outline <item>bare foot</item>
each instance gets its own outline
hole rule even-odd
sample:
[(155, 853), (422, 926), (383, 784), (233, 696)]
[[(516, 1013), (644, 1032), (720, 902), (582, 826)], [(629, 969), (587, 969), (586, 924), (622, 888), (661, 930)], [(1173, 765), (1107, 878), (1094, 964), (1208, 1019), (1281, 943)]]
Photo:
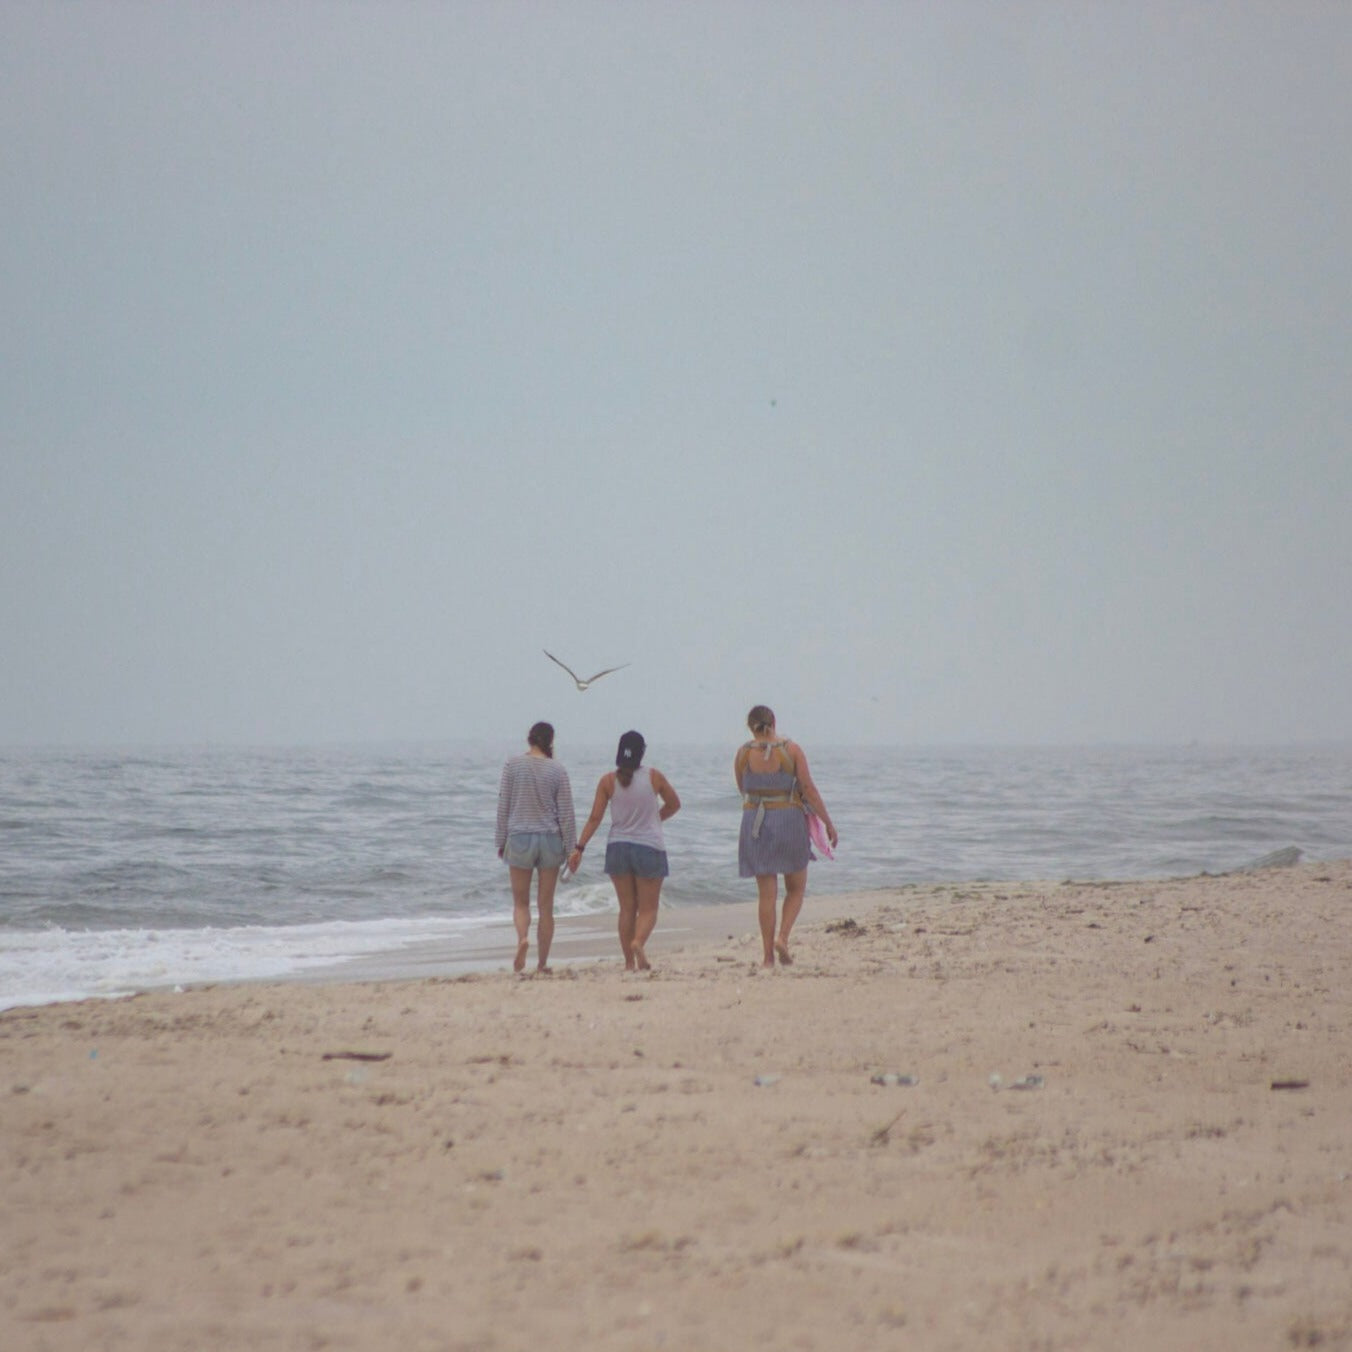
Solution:
[(651, 969), (651, 966), (642, 947), (636, 945), (634, 949), (634, 955), (638, 971), (647, 971)]
[(553, 973), (552, 968), (541, 962), (537, 968), (537, 975), (552, 975)]
[(775, 951), (782, 966), (792, 966), (793, 960), (785, 941), (777, 941), (775, 945)]
[(525, 966), (528, 949), (528, 939), (521, 939), (518, 944), (513, 963), (513, 970), (518, 973), (522, 972)]

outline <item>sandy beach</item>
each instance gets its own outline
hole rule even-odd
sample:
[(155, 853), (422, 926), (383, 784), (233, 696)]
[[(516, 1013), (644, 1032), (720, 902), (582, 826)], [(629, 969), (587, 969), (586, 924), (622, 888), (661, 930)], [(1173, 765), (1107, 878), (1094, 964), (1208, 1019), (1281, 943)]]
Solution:
[(1219, 877), (1144, 882), (946, 885), (807, 900), (792, 968), (760, 974), (753, 905), (665, 914), (650, 948), (652, 976), (624, 977), (607, 923), (564, 927), (554, 976), (518, 980), (506, 971), (435, 975), (435, 956), (397, 979), (228, 986), (9, 1011), (0, 1016), (4, 1220), (0, 1228), (0, 1346), (10, 1352), (447, 1349), (1251, 1349), (1352, 1347), (1352, 863), (1338, 862)]

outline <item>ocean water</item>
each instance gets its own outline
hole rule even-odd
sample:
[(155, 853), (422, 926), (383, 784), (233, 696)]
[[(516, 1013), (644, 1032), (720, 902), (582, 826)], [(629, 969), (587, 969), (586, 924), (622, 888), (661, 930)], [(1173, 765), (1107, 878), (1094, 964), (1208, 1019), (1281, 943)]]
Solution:
[[(473, 964), (476, 949), (510, 922), (507, 876), (492, 843), (498, 775), (514, 744), (354, 748), (0, 751), (0, 1008), (195, 982), (294, 977), (352, 959), (394, 955), (431, 942)], [(812, 866), (810, 895), (935, 881), (1151, 878), (1233, 870), (1275, 849), (1296, 845), (1310, 859), (1352, 857), (1352, 745), (1283, 748), (809, 748), (814, 773), (842, 837), (836, 859)], [(738, 801), (730, 771), (734, 747), (652, 746), (647, 758), (677, 785), (684, 808), (666, 827), (672, 874), (662, 893), (666, 905), (747, 903), (755, 885), (736, 876)], [(611, 913), (613, 901), (599, 846), (590, 850), (578, 877), (560, 883), (559, 914)], [(582, 824), (610, 749), (561, 747)]]

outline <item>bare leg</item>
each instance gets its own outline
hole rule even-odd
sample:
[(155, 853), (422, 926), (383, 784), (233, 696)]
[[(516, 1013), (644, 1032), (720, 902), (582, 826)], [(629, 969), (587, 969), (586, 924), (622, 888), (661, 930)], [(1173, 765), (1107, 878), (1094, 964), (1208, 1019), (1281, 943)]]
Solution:
[(524, 969), (528, 948), (528, 939), (531, 915), (530, 904), (530, 891), (533, 869), (509, 866), (510, 879), (513, 898), (513, 916), (517, 939), (517, 945), (513, 966), (514, 971), (519, 973)]
[(662, 878), (636, 878), (637, 912), (634, 945), (634, 955), (638, 969), (642, 971), (650, 970), (651, 965), (646, 956), (645, 947), (655, 928), (657, 922)]
[(612, 875), (611, 880), (616, 893), (619, 907), (618, 934), (627, 972), (636, 968), (634, 948), (638, 898), (635, 875)]
[(554, 910), (554, 897), (560, 868), (549, 869), (541, 868), (539, 872), (537, 941), (538, 955), (537, 971), (548, 971), (547, 962), (555, 931)]
[(804, 903), (808, 872), (806, 868), (785, 875), (785, 895), (779, 928), (779, 934), (775, 946), (776, 951), (782, 964), (789, 965), (793, 962), (788, 949), (789, 936)]
[(757, 875), (758, 901), (758, 916), (763, 946), (763, 968), (773, 968), (775, 963), (775, 952), (776, 910), (778, 891), (778, 875)]

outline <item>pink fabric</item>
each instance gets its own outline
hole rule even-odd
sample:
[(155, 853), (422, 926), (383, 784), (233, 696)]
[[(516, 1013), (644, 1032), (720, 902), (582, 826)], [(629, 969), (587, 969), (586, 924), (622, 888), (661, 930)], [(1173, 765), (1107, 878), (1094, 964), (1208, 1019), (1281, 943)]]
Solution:
[(827, 859), (835, 859), (823, 822), (813, 813), (805, 809), (809, 837), (813, 847)]

